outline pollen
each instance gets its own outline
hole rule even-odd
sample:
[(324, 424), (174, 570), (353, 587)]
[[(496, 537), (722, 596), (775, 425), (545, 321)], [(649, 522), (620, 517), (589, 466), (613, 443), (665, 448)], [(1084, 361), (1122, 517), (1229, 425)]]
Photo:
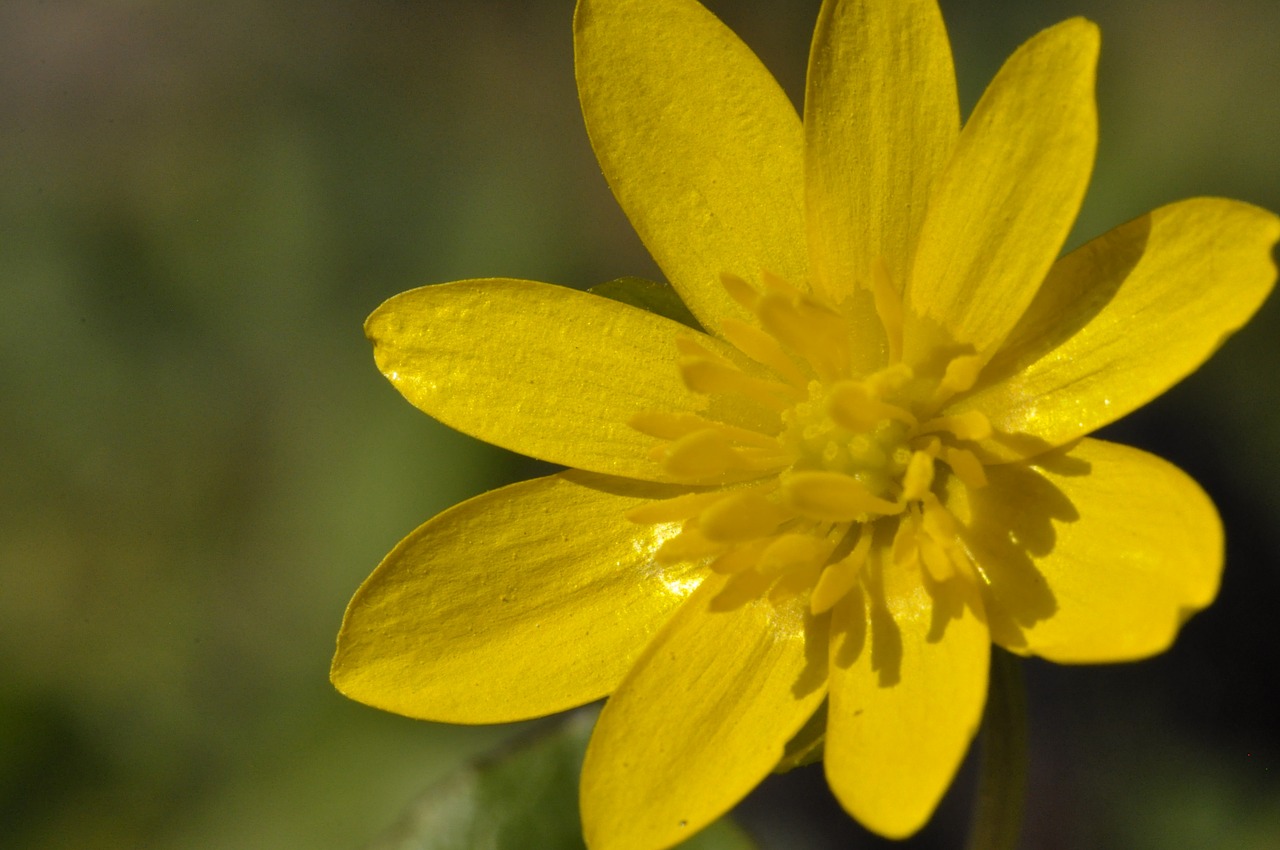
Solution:
[[(979, 412), (946, 413), (946, 402), (976, 385), (984, 360), (973, 351), (946, 351), (921, 364), (903, 362), (904, 306), (883, 260), (869, 271), (867, 285), (885, 336), (878, 365), (860, 369), (851, 354), (853, 326), (844, 312), (774, 275), (761, 273), (758, 286), (729, 273), (720, 280), (727, 293), (750, 313), (750, 320), (724, 319), (718, 335), (734, 347), (726, 353), (692, 334), (678, 341), (678, 367), (685, 385), (707, 399), (702, 414), (643, 412), (632, 418), (630, 426), (657, 439), (652, 453), (670, 476), (689, 485), (688, 493), (635, 508), (627, 517), (637, 523), (676, 523), (679, 529), (655, 553), (661, 564), (700, 559), (729, 578), (719, 602), (722, 608), (761, 598), (778, 601), (804, 594), (815, 615), (830, 610), (864, 581), (869, 567), (918, 571), (929, 583), (979, 580), (957, 523), (941, 497), (951, 482), (974, 490), (987, 484), (979, 443), (992, 435), (992, 424)], [(756, 411), (736, 419), (722, 411)]]

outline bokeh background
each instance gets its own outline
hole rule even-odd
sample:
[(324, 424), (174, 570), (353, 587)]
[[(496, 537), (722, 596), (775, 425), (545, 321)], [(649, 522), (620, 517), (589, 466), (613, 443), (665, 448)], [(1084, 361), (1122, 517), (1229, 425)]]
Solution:
[[(388, 716), (343, 700), (326, 683), (333, 638), (349, 595), (396, 540), (430, 515), (463, 498), (534, 472), (530, 463), (468, 440), (417, 413), (376, 373), (360, 322), (385, 297), (419, 284), (495, 274), (586, 286), (625, 274), (658, 275), (600, 178), (580, 123), (572, 74), (571, 0), (226, 0), (212, 5), (136, 0), (13, 0), (0, 5), (0, 844), (7, 848), (352, 848), (371, 842), (431, 783), (511, 734), (511, 730), (441, 727)], [(1150, 662), (1103, 669), (1029, 665), (1033, 761), (1026, 848), (1280, 847), (1280, 638), (1275, 611), (1280, 594), (1280, 297), (1205, 368), (1109, 435), (1160, 453), (1192, 472), (1216, 498), (1229, 528), (1229, 560), (1220, 602), (1190, 622), (1173, 652)], [(1073, 244), (1175, 198), (1214, 193), (1280, 209), (1280, 5), (1270, 0), (941, 0), (952, 33), (966, 110), (1009, 52), (1041, 27), (1079, 13), (1102, 24), (1101, 145), (1094, 182)], [(769, 781), (739, 812), (765, 848), (881, 847), (838, 813), (814, 768)], [(707, 3), (754, 47), (798, 102), (817, 1), (723, 0)], [(970, 797), (969, 769), (915, 847), (957, 847)]]

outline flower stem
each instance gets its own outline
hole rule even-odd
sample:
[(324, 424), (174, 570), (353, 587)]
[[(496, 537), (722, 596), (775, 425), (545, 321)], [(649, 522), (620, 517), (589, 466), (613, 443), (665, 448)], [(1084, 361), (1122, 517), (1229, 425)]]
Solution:
[(972, 824), (966, 850), (1015, 850), (1020, 832), (1025, 799), (1027, 767), (1027, 717), (1025, 688), (1020, 658), (993, 645), (988, 698), (982, 728), (979, 783)]

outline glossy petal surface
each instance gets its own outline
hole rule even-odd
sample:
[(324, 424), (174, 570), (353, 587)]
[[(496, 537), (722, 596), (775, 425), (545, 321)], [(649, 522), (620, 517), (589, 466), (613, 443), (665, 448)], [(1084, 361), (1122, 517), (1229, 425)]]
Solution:
[(582, 810), (587, 843), (594, 850), (667, 847), (680, 842), (730, 809), (770, 772), (782, 756), (786, 743), (819, 706), (825, 693), (826, 641), (815, 638), (800, 604), (792, 602), (776, 610), (766, 601), (754, 601), (730, 611), (712, 611), (713, 600), (724, 580), (712, 576), (681, 607), (645, 651), (601, 712), (583, 767)]
[(1071, 19), (1041, 33), (1018, 49), (995, 77), (962, 130), (953, 159), (939, 179), (923, 224), (913, 271), (906, 290), (908, 362), (926, 359), (938, 341), (936, 328), (946, 332), (943, 341), (972, 345), (979, 353), (992, 353), (1023, 313), (1058, 254), (1079, 209), (1092, 168), (1097, 136), (1094, 81), (1099, 42), (1097, 27), (1082, 19)]
[(415, 289), (387, 300), (365, 323), (366, 334), (374, 341), (377, 366), (411, 403), (443, 423), (485, 441), (535, 458), (591, 471), (658, 482), (669, 478), (648, 454), (656, 441), (626, 424), (639, 411), (692, 411), (704, 405), (701, 397), (688, 390), (672, 363), (678, 337), (697, 337), (704, 346), (717, 351), (729, 348), (680, 324), (619, 303), (561, 287), (523, 281), (493, 279), (443, 284)]
[(966, 526), (965, 539), (988, 580), (988, 611), (994, 641), (1012, 651), (1064, 663), (1128, 661), (1166, 650), (1189, 615), (1209, 604), (1216, 594), (1222, 569), (1223, 541), (1221, 525), (1212, 503), (1196, 483), (1170, 463), (1134, 448), (1086, 438), (1067, 453), (1056, 452), (1038, 459), (1033, 466), (1010, 464), (990, 468), (989, 486), (951, 504)]
[(826, 1), (820, 12), (809, 63), (805, 108), (805, 191), (814, 289), (837, 304), (856, 287), (869, 287), (874, 262), (883, 258), (898, 286), (906, 277), (932, 184), (951, 156), (960, 127), (951, 50), (937, 5), (933, 0), (867, 0), (863, 2)]
[(957, 580), (927, 590), (920, 572), (886, 566), (881, 585), (839, 604), (834, 612), (828, 729), (824, 754), (828, 783), (846, 810), (873, 831), (894, 839), (911, 835), (927, 821), (955, 774), (979, 725), (985, 698), (990, 649), (988, 629), (974, 610), (976, 591)]
[(340, 636), (331, 676), (340, 691), (364, 703), (412, 717), (458, 723), (495, 723), (546, 715), (597, 699), (616, 687), (650, 636), (703, 575), (697, 569), (657, 567), (652, 556), (662, 540), (662, 526), (637, 527), (622, 514), (667, 489), (576, 472), (516, 484), (469, 500), (432, 519), (403, 540), (378, 567), (352, 600)]
[(753, 281), (766, 269), (804, 287), (808, 279), (803, 217), (802, 130), (796, 110), (764, 66), (737, 36), (694, 0), (580, 0), (575, 19), (576, 70), (583, 113), (594, 150), (614, 194), (657, 263), (704, 326), (714, 331), (723, 317), (745, 315), (720, 287), (720, 273), (729, 272)]
[(1270, 212), (1237, 201), (1201, 198), (1164, 206), (1082, 246), (1056, 263), (1042, 289), (998, 356), (989, 364), (976, 391), (956, 404), (956, 411), (981, 410), (999, 431), (1032, 438), (988, 441), (987, 448), (998, 456), (1009, 457), (1063, 444), (1111, 422), (1145, 404), (1200, 366), (1232, 332), (1244, 325), (1271, 291), (1277, 273), (1269, 251), (1280, 235), (1280, 220)]

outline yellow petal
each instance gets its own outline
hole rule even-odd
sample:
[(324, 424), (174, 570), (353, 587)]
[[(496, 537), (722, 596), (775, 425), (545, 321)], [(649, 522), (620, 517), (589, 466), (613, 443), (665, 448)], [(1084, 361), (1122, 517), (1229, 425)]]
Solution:
[(825, 695), (826, 642), (796, 599), (776, 607), (756, 600), (730, 611), (712, 612), (710, 605), (726, 580), (714, 575), (680, 607), (637, 661), (636, 666), (605, 705), (589, 746), (582, 774), (582, 816), (587, 844), (594, 850), (648, 850), (675, 845), (730, 809), (767, 775), (782, 758), (786, 744), (818, 707)]
[(960, 127), (952, 57), (948, 38), (935, 0), (869, 0), (862, 2), (825, 1), (820, 13), (810, 56), (805, 104), (805, 186), (814, 290), (838, 305), (856, 286), (870, 288), (873, 266), (880, 257), (888, 264), (889, 278), (899, 285), (905, 280), (933, 182), (949, 160)]
[(1169, 647), (1186, 618), (1208, 604), (1216, 594), (1223, 561), (1222, 528), (1213, 505), (1196, 483), (1171, 464), (1137, 449), (1087, 438), (1065, 454), (1057, 452), (1037, 458), (1036, 465), (1008, 464), (988, 467), (989, 486), (966, 497), (957, 488), (947, 499), (966, 527), (962, 534), (987, 582), (988, 612), (994, 641), (1016, 653), (1038, 655), (1060, 663), (1125, 661), (1152, 655)]
[(405, 538), (366, 581), (350, 603), (340, 634), (330, 677), (345, 695), (376, 707), (417, 718), (456, 723), (494, 723), (545, 715), (597, 699), (615, 688), (656, 629), (704, 573), (683, 565), (661, 569), (652, 557), (670, 526), (638, 526), (624, 519), (624, 512), (672, 489), (577, 473), (567, 473), (514, 485), (474, 498), (439, 515)]
[[(365, 323), (365, 333), (374, 343), (377, 366), (411, 403), (451, 427), (521, 454), (586, 470), (646, 480), (670, 480), (649, 452), (662, 442), (627, 424), (638, 412), (697, 411), (706, 401), (683, 385), (677, 370), (676, 338), (698, 334), (683, 325), (610, 300), (561, 287), (515, 280), (480, 280), (424, 287), (397, 295), (380, 306)], [(730, 347), (699, 334), (705, 345), (717, 351)]]
[(1031, 438), (986, 441), (984, 448), (1006, 458), (1066, 443), (1129, 413), (1169, 388), (1204, 362), (1227, 337), (1251, 317), (1271, 290), (1277, 274), (1270, 250), (1280, 236), (1280, 219), (1265, 210), (1235, 201), (1201, 198), (1164, 206), (1089, 243), (1061, 259), (1002, 350), (987, 367), (976, 391), (956, 403), (954, 410), (982, 410), (999, 431)]
[(896, 565), (883, 570), (883, 590), (849, 596), (834, 609), (828, 721), (824, 758), (829, 785), (846, 810), (871, 830), (894, 839), (911, 835), (928, 820), (959, 766), (978, 727), (985, 701), (990, 648), (987, 628), (974, 610), (976, 593), (961, 579), (926, 590), (918, 570)]
[(1021, 316), (1058, 254), (1079, 209), (1091, 171), (1097, 138), (1094, 84), (1099, 38), (1096, 26), (1082, 19), (1072, 19), (1038, 34), (1015, 52), (991, 83), (961, 133), (952, 160), (936, 184), (922, 228), (913, 271), (906, 289), (906, 358), (909, 363), (926, 360), (938, 342), (935, 329), (940, 327), (953, 342), (973, 345), (978, 352), (991, 354)]
[(754, 280), (766, 269), (807, 288), (807, 256), (803, 223), (802, 128), (794, 107), (763, 65), (732, 32), (694, 0), (580, 0), (575, 19), (575, 61), (580, 98), (590, 140), (613, 192), (655, 260), (704, 327), (716, 329), (719, 318), (749, 316), (719, 285), (722, 271)]

